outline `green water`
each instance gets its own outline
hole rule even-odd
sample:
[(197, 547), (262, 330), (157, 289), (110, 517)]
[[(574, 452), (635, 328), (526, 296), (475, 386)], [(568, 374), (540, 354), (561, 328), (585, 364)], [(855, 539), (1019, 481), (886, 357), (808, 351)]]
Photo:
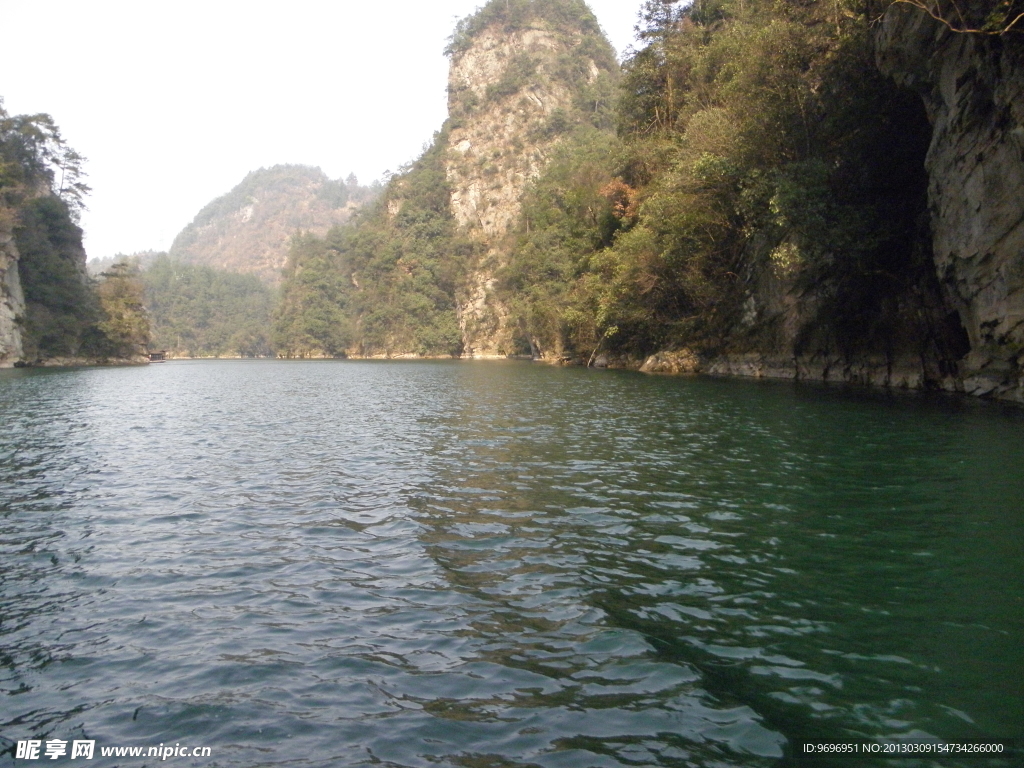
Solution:
[[(30, 738), (95, 739), (99, 745), (182, 743), (212, 747), (213, 757), (187, 764), (226, 766), (761, 766), (790, 764), (798, 740), (1020, 740), (1024, 734), (1024, 417), (1017, 409), (961, 400), (710, 379), (661, 378), (514, 363), (209, 361), (137, 368), (0, 373), (0, 734), (0, 765), (14, 764), (13, 743)], [(901, 761), (900, 765), (1009, 765), (1007, 759)]]

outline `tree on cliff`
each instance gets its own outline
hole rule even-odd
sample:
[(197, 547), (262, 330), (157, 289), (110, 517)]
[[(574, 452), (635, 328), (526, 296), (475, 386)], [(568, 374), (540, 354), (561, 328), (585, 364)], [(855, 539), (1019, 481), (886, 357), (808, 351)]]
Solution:
[(27, 311), (22, 328), (24, 349), (29, 360), (94, 354), (101, 336), (96, 327), (100, 314), (97, 297), (90, 287), (85, 270), (85, 254), (81, 243), (82, 231), (72, 220), (67, 207), (60, 199), (49, 194), (25, 199), (18, 207), (18, 223), (14, 230), (16, 247), (20, 256), (18, 265)]
[(97, 326), (105, 336), (105, 352), (111, 357), (128, 359), (144, 353), (150, 340), (150, 322), (144, 303), (144, 289), (138, 266), (122, 261), (116, 263), (107, 271), (102, 274), (97, 290), (103, 315)]
[(30, 362), (58, 357), (95, 359), (136, 355), (148, 336), (137, 278), (124, 273), (111, 274), (98, 286), (93, 285), (87, 274), (81, 230), (77, 224), (89, 188), (84, 182), (84, 158), (67, 145), (49, 114), (9, 115), (4, 109), (0, 99), (0, 223), (13, 232), (18, 258), (18, 271), (25, 301), (25, 316), (18, 318), (25, 358)]
[(51, 116), (46, 114), (22, 115), (11, 116), (3, 108), (3, 101), (0, 97), (0, 163), (3, 163), (0, 187), (6, 186), (10, 192), (16, 187), (25, 195), (39, 194), (40, 188), (47, 189), (66, 204), (73, 221), (77, 223), (84, 205), (84, 199), (91, 189), (84, 182), (84, 158), (65, 142)]

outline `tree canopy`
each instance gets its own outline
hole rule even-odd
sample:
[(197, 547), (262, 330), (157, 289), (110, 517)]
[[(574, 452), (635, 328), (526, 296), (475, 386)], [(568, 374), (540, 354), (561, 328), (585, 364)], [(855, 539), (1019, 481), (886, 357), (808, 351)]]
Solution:
[(271, 355), (270, 328), (276, 293), (253, 275), (244, 275), (179, 261), (162, 254), (156, 257), (141, 275), (148, 309), (152, 319), (153, 347), (179, 356), (206, 357), (228, 356), (259, 357)]
[(870, 344), (890, 335), (909, 311), (895, 306), (918, 285), (933, 283), (926, 231), (926, 179), (922, 163), (931, 133), (919, 99), (884, 79), (873, 65), (868, 16), (861, 4), (846, 1), (802, 4), (747, 0), (704, 0), (691, 4), (651, 0), (644, 5), (638, 29), (643, 45), (624, 61), (617, 138), (585, 133), (566, 145), (529, 192), (517, 241), (501, 285), (523, 331), (522, 345), (582, 359), (600, 344), (640, 354), (680, 343), (712, 350), (762, 343), (772, 324), (752, 321), (749, 300), (756, 287), (772, 281), (819, 297), (814, 327), (835, 345)]

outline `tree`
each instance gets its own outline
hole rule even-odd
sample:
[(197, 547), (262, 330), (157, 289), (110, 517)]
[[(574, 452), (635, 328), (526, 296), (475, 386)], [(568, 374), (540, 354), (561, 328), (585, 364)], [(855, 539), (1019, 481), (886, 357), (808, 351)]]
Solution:
[(97, 324), (105, 339), (105, 350), (112, 358), (132, 358), (144, 353), (150, 338), (150, 326), (148, 314), (144, 305), (144, 289), (138, 267), (125, 261), (115, 263), (108, 271), (102, 273), (102, 279), (97, 288), (103, 319)]
[(84, 182), (84, 157), (67, 145), (50, 115), (42, 114), (10, 116), (4, 109), (0, 99), (0, 158), (20, 167), (20, 185), (24, 194), (32, 195), (40, 193), (39, 186), (46, 188), (65, 203), (73, 221), (77, 223), (84, 208), (84, 198), (91, 190)]
[(152, 326), (152, 344), (181, 356), (205, 357), (210, 356), (237, 355), (245, 357), (264, 357), (272, 354), (269, 338), (274, 292), (254, 275), (244, 275), (174, 260), (163, 254), (157, 256), (142, 274)]
[(274, 345), (283, 357), (343, 357), (352, 340), (351, 324), (346, 312), (351, 286), (346, 284), (344, 271), (339, 262), (341, 255), (325, 241), (308, 234), (296, 236), (293, 240), (280, 304), (276, 312), (274, 332)]
[(81, 241), (82, 231), (72, 221), (66, 204), (53, 195), (46, 194), (23, 201), (17, 207), (18, 222), (13, 231), (19, 255), (18, 269), (26, 303), (26, 314), (23, 330), (23, 343), (28, 359), (91, 354), (89, 348), (99, 311), (96, 295), (90, 289), (85, 269), (85, 256)]

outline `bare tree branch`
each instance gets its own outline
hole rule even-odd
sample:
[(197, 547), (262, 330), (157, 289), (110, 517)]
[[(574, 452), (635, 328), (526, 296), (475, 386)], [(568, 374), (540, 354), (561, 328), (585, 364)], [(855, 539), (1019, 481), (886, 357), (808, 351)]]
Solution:
[(989, 28), (978, 26), (972, 26), (956, 1), (950, 0), (951, 11), (944, 11), (939, 0), (890, 0), (888, 7), (892, 7), (896, 5), (907, 5), (922, 11), (951, 31), (957, 33), (996, 36), (1012, 33), (1024, 34), (1024, 28), (1017, 26), (1024, 18), (1024, 12), (1020, 13), (1010, 20), (1003, 18), (996, 27)]

